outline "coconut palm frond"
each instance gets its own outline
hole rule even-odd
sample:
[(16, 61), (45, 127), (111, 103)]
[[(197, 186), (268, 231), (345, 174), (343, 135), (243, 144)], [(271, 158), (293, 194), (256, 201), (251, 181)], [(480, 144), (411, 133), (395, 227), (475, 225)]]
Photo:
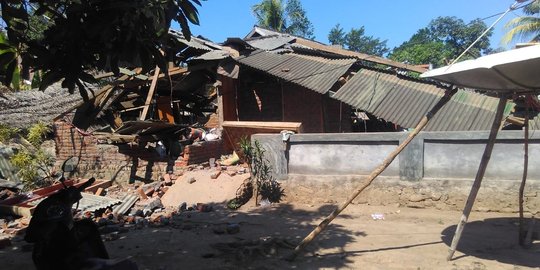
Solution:
[(530, 4), (524, 7), (523, 12), (528, 15), (534, 15), (540, 13), (540, 0), (535, 0)]
[(252, 10), (255, 15), (260, 26), (272, 29), (272, 30), (281, 31), (286, 28), (285, 16), (284, 11), (284, 6), (281, 0), (265, 0), (260, 3), (253, 6)]
[(510, 30), (503, 36), (502, 41), (503, 44), (508, 44), (514, 40), (519, 40), (528, 39), (527, 42), (537, 37), (540, 33), (540, 18), (536, 17), (520, 17), (512, 20), (508, 22), (504, 27)]

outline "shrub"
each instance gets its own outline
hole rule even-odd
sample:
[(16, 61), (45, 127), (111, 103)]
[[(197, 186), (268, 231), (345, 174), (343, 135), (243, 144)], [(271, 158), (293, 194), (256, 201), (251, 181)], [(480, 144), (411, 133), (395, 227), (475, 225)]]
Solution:
[(253, 144), (245, 137), (240, 140), (240, 146), (242, 153), (248, 164), (251, 174), (250, 181), (253, 187), (253, 193), (256, 197), (256, 204), (258, 204), (258, 197), (260, 194), (262, 199), (267, 199), (271, 202), (280, 202), (283, 196), (285, 196), (284, 190), (281, 188), (281, 184), (275, 180), (272, 174), (272, 168), (268, 161), (264, 156), (265, 151), (259, 141), (255, 140)]
[(21, 131), (17, 128), (13, 128), (6, 125), (0, 124), (0, 142), (2, 143), (6, 143), (12, 138), (13, 138), (16, 133), (20, 132)]

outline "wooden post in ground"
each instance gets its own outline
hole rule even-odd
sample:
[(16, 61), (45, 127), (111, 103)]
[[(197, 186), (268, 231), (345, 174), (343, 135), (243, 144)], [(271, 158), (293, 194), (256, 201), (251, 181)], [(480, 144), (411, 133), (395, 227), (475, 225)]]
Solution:
[(528, 148), (529, 126), (529, 102), (530, 96), (528, 93), (525, 97), (525, 102), (526, 110), (524, 124), (524, 167), (522, 181), (520, 185), (518, 203), (519, 201), (519, 229), (518, 238), (519, 244), (524, 247), (528, 244), (525, 241), (525, 235), (523, 207), (524, 200), (523, 199), (524, 195), (524, 191), (528, 172)]
[(447, 258), (448, 262), (451, 260), (455, 252), (461, 236), (463, 229), (465, 226), (477, 195), (490, 158), (498, 131), (501, 125), (503, 114), (507, 101), (507, 97), (505, 96), (499, 99), (499, 101), (496, 114), (494, 119), (492, 125), (487, 144), (484, 151), (476, 176), (465, 206), (460, 220), (457, 226), (456, 231), (451, 244)]
[(294, 260), (303, 249), (321, 233), (327, 226), (334, 219), (365, 189), (373, 182), (373, 180), (385, 170), (397, 156), (416, 136), (428, 123), (433, 117), (451, 98), (457, 91), (457, 89), (447, 90), (447, 91), (443, 97), (434, 106), (421, 120), (415, 128), (403, 142), (370, 174), (360, 187), (357, 188), (353, 194), (349, 196), (345, 202), (340, 205), (315, 228), (309, 235), (304, 238), (289, 257), (286, 258), (289, 260)]

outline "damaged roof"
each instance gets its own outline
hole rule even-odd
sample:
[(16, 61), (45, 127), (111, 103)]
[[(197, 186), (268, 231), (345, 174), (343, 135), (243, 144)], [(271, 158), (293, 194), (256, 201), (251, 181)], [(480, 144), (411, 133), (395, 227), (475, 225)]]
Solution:
[(67, 89), (62, 88), (60, 84), (55, 84), (42, 91), (37, 89), (1, 94), (0, 95), (0, 124), (8, 125), (12, 127), (23, 128), (27, 128), (36, 123), (41, 122), (51, 122), (55, 117), (69, 109), (83, 100), (79, 93), (70, 94)]
[(277, 54), (260, 50), (256, 50), (246, 55), (242, 55), (236, 59), (239, 63), (267, 73), (290, 82), (294, 83), (312, 90), (318, 93), (323, 94), (327, 93), (342, 75), (343, 76), (356, 61), (355, 59), (330, 59), (321, 57), (309, 56), (297, 54)]
[[(416, 126), (421, 119), (440, 99), (446, 91), (443, 87), (430, 83), (420, 81), (387, 72), (372, 70), (364, 68), (347, 81), (332, 97), (336, 99), (381, 118), (407, 128)], [(436, 115), (425, 128), (426, 131), (474, 130), (488, 130), (495, 115), (498, 99), (469, 91), (459, 90), (452, 98)], [(514, 105), (510, 102), (505, 111), (505, 115), (509, 114)]]
[[(377, 64), (382, 64), (391, 67), (421, 73), (428, 71), (424, 68), (398, 62), (382, 57), (362, 53), (348, 50), (332, 45), (328, 45), (318, 42), (300, 37), (278, 32), (271, 30), (262, 28), (255, 25), (251, 32), (244, 38), (249, 44), (257, 49), (268, 50), (274, 50), (265, 48), (270, 47), (276, 47), (281, 41), (282, 47), (289, 43), (292, 48), (303, 49), (308, 49), (324, 53), (331, 54), (342, 57), (352, 58)], [(285, 44), (286, 39), (290, 39), (291, 40)], [(281, 48), (279, 46), (273, 49)]]

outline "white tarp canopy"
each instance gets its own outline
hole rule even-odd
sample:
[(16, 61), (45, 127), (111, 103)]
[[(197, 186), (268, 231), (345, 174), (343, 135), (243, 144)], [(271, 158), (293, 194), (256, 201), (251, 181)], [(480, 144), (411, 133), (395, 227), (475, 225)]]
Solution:
[(421, 77), (426, 78), (430, 78), (458, 86), (496, 92), (515, 93), (531, 92), (540, 93), (540, 45), (526, 47), (489, 55), (472, 60), (463, 61), (452, 65), (439, 68), (423, 73)]

